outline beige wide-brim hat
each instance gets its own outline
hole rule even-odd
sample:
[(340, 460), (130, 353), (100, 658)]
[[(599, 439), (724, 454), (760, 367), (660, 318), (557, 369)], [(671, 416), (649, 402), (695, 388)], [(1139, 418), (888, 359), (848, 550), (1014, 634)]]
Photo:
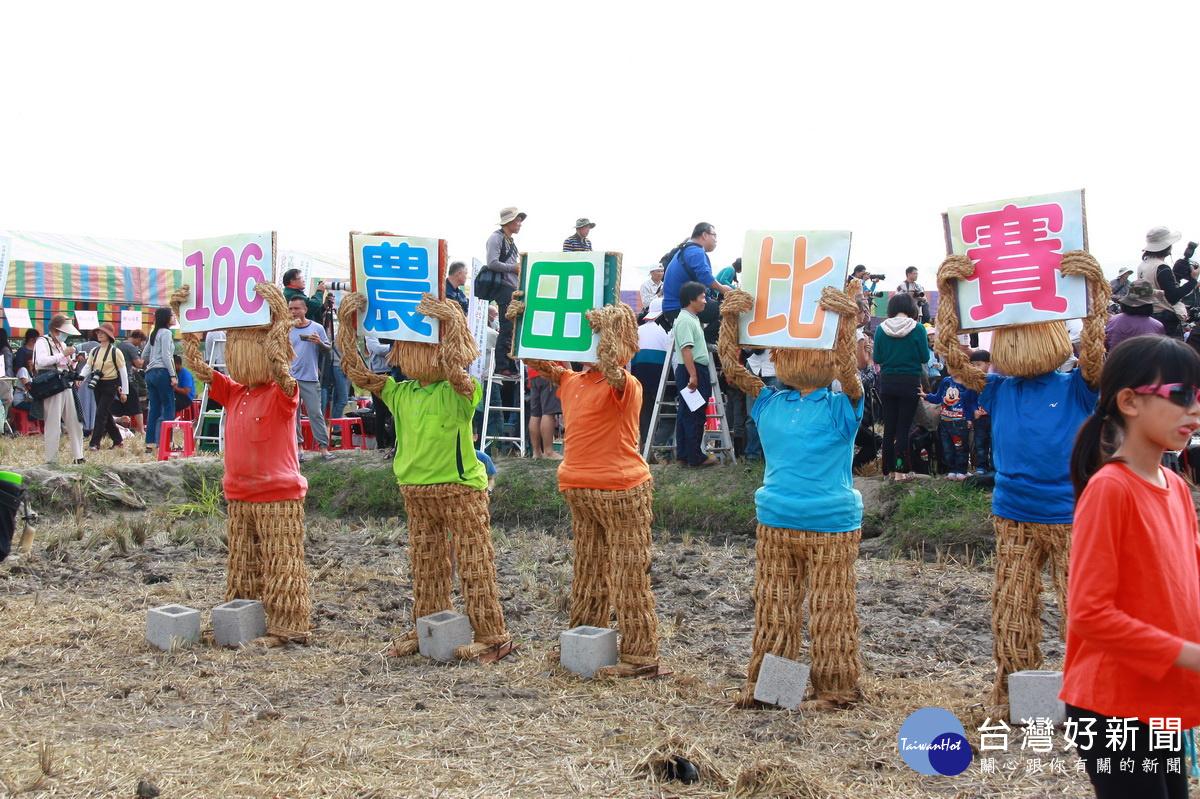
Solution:
[(80, 331), (72, 324), (68, 316), (61, 314), (57, 314), (51, 318), (49, 329), (52, 331), (60, 331), (70, 335), (81, 335)]
[(499, 225), (504, 226), (517, 219), (523, 220), (527, 217), (526, 213), (520, 211), (515, 207), (506, 207), (500, 211), (500, 220)]
[(1149, 230), (1146, 236), (1144, 251), (1149, 252), (1157, 252), (1165, 250), (1181, 239), (1181, 233), (1177, 231), (1172, 231), (1168, 228), (1164, 226), (1158, 226)]

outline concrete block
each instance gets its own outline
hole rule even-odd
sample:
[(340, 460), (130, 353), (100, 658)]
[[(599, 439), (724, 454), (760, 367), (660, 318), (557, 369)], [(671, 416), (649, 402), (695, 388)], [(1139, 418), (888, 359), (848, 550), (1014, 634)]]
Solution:
[(352, 443), (355, 448), (364, 448), (370, 450), (377, 449), (377, 441), (375, 436), (364, 436), (357, 433), (352, 433)]
[(215, 643), (219, 646), (237, 647), (266, 635), (267, 629), (264, 609), (261, 601), (236, 599), (214, 607), (212, 611), (212, 620)]
[(457, 647), (472, 643), (473, 633), (468, 616), (452, 611), (445, 611), (421, 617), (417, 621), (419, 651), (421, 655), (437, 661), (451, 661), (455, 659), (455, 651)]
[(165, 605), (149, 610), (147, 614), (146, 639), (157, 648), (168, 651), (176, 647), (198, 642), (200, 636), (201, 612), (181, 605)]
[(765, 654), (756, 683), (754, 695), (755, 700), (791, 710), (797, 710), (805, 697), (810, 670), (808, 665), (770, 654)]
[(593, 677), (600, 668), (617, 664), (618, 660), (617, 640), (618, 636), (616, 630), (588, 626), (579, 626), (560, 634), (560, 664), (571, 672), (587, 678)]
[(1027, 719), (1048, 718), (1056, 725), (1063, 725), (1066, 720), (1065, 702), (1057, 698), (1063, 686), (1063, 675), (1061, 671), (1028, 670), (1015, 672), (1009, 675), (1010, 721), (1015, 724)]

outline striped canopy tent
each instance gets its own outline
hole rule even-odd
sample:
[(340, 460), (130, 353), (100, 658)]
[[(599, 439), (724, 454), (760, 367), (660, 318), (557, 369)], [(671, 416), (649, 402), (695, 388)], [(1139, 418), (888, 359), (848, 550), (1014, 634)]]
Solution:
[[(3, 308), (23, 308), (29, 310), (32, 324), (43, 332), (54, 314), (63, 313), (73, 317), (76, 310), (96, 310), (101, 323), (110, 322), (120, 330), (122, 310), (139, 310), (142, 314), (142, 328), (152, 328), (154, 308), (167, 305), (171, 294), (184, 283), (182, 242), (127, 240), (17, 231), (0, 231), (0, 235), (12, 239), (8, 277), (3, 298)], [(333, 259), (309, 253), (303, 253), (314, 263), (314, 275), (347, 280), (349, 267)], [(25, 331), (12, 328), (5, 313), (4, 326), (13, 337)]]

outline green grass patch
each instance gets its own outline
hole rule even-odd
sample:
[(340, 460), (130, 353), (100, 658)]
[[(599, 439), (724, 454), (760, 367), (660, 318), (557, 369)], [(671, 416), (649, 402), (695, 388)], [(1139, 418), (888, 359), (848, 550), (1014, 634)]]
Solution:
[(991, 518), (992, 493), (964, 487), (961, 483), (941, 480), (930, 480), (894, 485), (884, 485), (881, 495), (882, 526), (887, 530), (896, 549), (906, 554), (925, 556), (943, 554), (966, 555), (994, 552), (994, 533)]

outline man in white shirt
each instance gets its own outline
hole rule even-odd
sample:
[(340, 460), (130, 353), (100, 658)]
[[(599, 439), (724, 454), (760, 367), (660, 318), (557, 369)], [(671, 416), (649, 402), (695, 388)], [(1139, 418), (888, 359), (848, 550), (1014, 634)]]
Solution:
[(651, 303), (655, 297), (660, 295), (662, 289), (662, 285), (664, 270), (661, 266), (656, 266), (650, 270), (650, 277), (639, 287), (640, 302), (640, 306), (639, 310), (646, 311), (650, 308)]

